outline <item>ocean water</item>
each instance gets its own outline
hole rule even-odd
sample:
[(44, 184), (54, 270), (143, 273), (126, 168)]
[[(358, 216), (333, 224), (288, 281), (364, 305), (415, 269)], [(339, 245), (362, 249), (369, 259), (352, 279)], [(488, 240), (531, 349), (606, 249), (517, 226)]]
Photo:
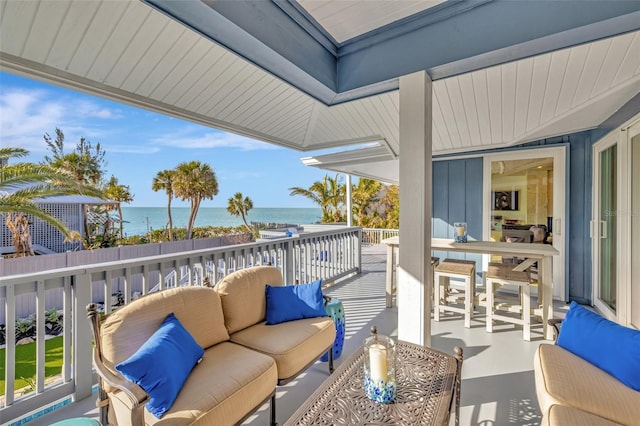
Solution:
[[(166, 228), (168, 220), (166, 207), (122, 207), (123, 219), (125, 221), (123, 226), (124, 234), (129, 236), (144, 234), (150, 230)], [(287, 223), (292, 224), (310, 224), (318, 222), (321, 217), (321, 209), (317, 208), (253, 208), (247, 215), (247, 222)], [(229, 214), (225, 208), (201, 207), (198, 211), (194, 226), (238, 226), (243, 224), (242, 219)], [(190, 210), (189, 206), (172, 208), (173, 227), (187, 227)]]

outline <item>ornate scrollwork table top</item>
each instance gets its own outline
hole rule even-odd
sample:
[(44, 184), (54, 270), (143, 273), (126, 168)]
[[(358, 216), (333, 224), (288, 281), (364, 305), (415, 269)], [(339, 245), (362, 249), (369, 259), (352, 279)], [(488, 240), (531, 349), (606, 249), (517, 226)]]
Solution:
[(395, 403), (385, 405), (372, 402), (365, 394), (363, 388), (363, 355), (362, 347), (354, 352), (308, 399), (284, 425), (441, 425), (448, 424), (450, 410), (453, 403), (457, 365), (455, 357), (429, 348), (397, 340), (396, 351), (396, 373), (397, 391)]

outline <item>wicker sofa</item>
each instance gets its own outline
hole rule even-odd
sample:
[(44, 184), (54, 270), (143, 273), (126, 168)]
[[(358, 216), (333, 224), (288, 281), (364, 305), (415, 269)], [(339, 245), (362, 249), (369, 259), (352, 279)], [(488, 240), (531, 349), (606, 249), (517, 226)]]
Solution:
[[(282, 285), (282, 277), (278, 269), (271, 267), (254, 267), (232, 273), (214, 287), (184, 287), (152, 293), (134, 301), (109, 315), (100, 317), (94, 304), (87, 307), (95, 339), (94, 366), (100, 378), (100, 396), (98, 400), (102, 425), (237, 425), (267, 401), (271, 400), (271, 424), (275, 425), (275, 390), (278, 383), (284, 383), (297, 375), (319, 358), (332, 346), (335, 335), (335, 326), (329, 317), (296, 320), (272, 326), (265, 326), (265, 284)], [(181, 324), (204, 350), (201, 360), (191, 371), (170, 409), (159, 419), (144, 408), (151, 398), (141, 387), (123, 377), (115, 366), (130, 358), (148, 340), (171, 312), (175, 314)]]
[[(636, 425), (640, 424), (640, 393), (597, 366), (558, 344), (541, 344), (536, 351), (534, 358), (534, 369), (536, 392), (539, 405), (543, 414), (542, 425), (555, 425), (559, 426), (574, 425), (589, 426)], [(593, 323), (574, 322), (574, 326), (582, 334), (575, 336), (579, 340), (587, 340), (590, 336), (598, 333), (613, 334), (612, 332)], [(621, 344), (614, 339), (607, 341), (608, 337), (596, 336), (594, 343), (603, 347), (604, 351), (628, 351), (630, 346)], [(557, 325), (562, 321), (556, 319), (549, 322), (558, 330)], [(629, 358), (620, 358), (620, 362), (627, 362)], [(624, 356), (639, 356), (628, 353)], [(639, 344), (636, 336), (634, 345)], [(564, 345), (574, 350), (570, 345)]]

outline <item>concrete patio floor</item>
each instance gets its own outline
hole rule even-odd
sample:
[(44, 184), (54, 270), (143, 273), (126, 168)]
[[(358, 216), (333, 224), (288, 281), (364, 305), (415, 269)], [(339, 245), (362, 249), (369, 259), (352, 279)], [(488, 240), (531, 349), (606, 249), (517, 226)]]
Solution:
[[(535, 395), (533, 368), (533, 355), (538, 345), (543, 342), (541, 323), (532, 327), (532, 342), (522, 341), (522, 329), (511, 324), (498, 324), (492, 333), (486, 333), (484, 315), (479, 315), (473, 320), (471, 329), (464, 328), (461, 316), (450, 314), (442, 322), (432, 322), (432, 347), (451, 354), (455, 345), (464, 349), (463, 377), (461, 395), (460, 424), (480, 426), (519, 425), (540, 425), (541, 415)], [(343, 354), (335, 363), (336, 367), (360, 346), (372, 325), (376, 325), (380, 333), (397, 336), (397, 307), (385, 308), (385, 272), (386, 252), (384, 246), (363, 247), (363, 270), (361, 275), (344, 281), (326, 290), (325, 294), (338, 298), (343, 301), (346, 318), (346, 334)], [(327, 363), (317, 362), (295, 380), (277, 390), (277, 418), (282, 425), (328, 376)], [(82, 400), (28, 423), (29, 426), (49, 425), (60, 420), (76, 417), (99, 418), (94, 403), (95, 397)], [(245, 421), (245, 425), (269, 425), (269, 406), (265, 405)], [(554, 308), (557, 316), (563, 316), (568, 307), (564, 303), (555, 301)]]

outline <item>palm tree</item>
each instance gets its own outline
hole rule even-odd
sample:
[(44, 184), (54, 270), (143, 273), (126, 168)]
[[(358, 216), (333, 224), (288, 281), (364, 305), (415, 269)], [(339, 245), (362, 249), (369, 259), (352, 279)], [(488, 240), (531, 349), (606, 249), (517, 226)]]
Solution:
[(64, 134), (61, 129), (55, 128), (56, 139), (52, 140), (49, 134), (45, 133), (44, 138), (45, 142), (52, 153), (52, 157), (45, 156), (45, 163), (54, 168), (66, 171), (74, 175), (77, 181), (86, 184), (92, 184), (96, 186), (101, 182), (104, 172), (105, 161), (104, 158), (106, 154), (99, 143), (94, 146), (91, 142), (82, 137), (72, 153), (64, 154)]
[(67, 239), (73, 239), (72, 233), (64, 223), (41, 208), (34, 200), (41, 198), (68, 195), (86, 195), (100, 197), (101, 193), (96, 189), (77, 182), (74, 177), (64, 171), (52, 168), (48, 166), (29, 163), (8, 164), (8, 159), (28, 156), (28, 151), (21, 148), (6, 147), (8, 148), (0, 148), (0, 213), (6, 213), (6, 223), (12, 233), (17, 255), (33, 255), (28, 227), (29, 222), (27, 215), (40, 219), (50, 224), (60, 231)]
[(377, 198), (378, 194), (382, 188), (382, 184), (377, 181), (365, 178), (360, 178), (357, 185), (354, 186), (352, 193), (353, 212), (356, 218), (356, 224), (359, 226), (364, 226), (368, 225), (367, 221), (368, 209)]
[[(49, 134), (45, 133), (43, 137), (46, 144), (51, 152), (52, 156), (44, 156), (44, 164), (61, 171), (72, 174), (78, 182), (82, 184), (91, 185), (97, 188), (102, 180), (104, 173), (104, 167), (106, 163), (104, 158), (106, 154), (99, 143), (94, 146), (91, 142), (82, 137), (71, 153), (65, 154), (65, 135), (61, 129), (57, 128), (55, 130), (56, 137), (54, 141)], [(83, 220), (87, 241), (91, 238), (90, 230), (87, 213), (87, 207), (83, 213)]]
[(187, 228), (186, 239), (192, 239), (192, 232), (198, 210), (203, 199), (211, 199), (218, 194), (218, 182), (214, 171), (208, 164), (204, 164), (199, 161), (191, 161), (179, 164), (176, 168), (173, 185), (173, 190), (175, 195), (183, 200), (189, 200), (191, 208)]
[(344, 185), (340, 185), (338, 179), (338, 174), (334, 180), (326, 174), (323, 180), (314, 182), (309, 189), (298, 187), (289, 188), (290, 192), (290, 196), (299, 195), (303, 196), (311, 200), (321, 208), (322, 212), (322, 217), (321, 222), (328, 223), (336, 220), (336, 214), (339, 214), (339, 205), (344, 202)]
[(157, 173), (152, 182), (152, 190), (158, 192), (156, 191), (164, 190), (168, 197), (167, 211), (168, 217), (168, 224), (169, 240), (172, 241), (173, 239), (173, 227), (171, 209), (171, 205), (173, 197), (173, 183), (175, 172), (174, 170), (162, 170)]
[(329, 192), (331, 195), (330, 199), (331, 208), (333, 215), (333, 222), (341, 222), (345, 221), (345, 216), (343, 213), (343, 209), (346, 203), (346, 185), (341, 183), (341, 179), (337, 173), (333, 179), (325, 175), (325, 179), (328, 183)]
[(123, 237), (123, 218), (122, 214), (121, 203), (129, 203), (133, 201), (133, 194), (131, 194), (129, 186), (120, 184), (117, 178), (112, 175), (103, 190), (104, 197), (110, 200), (117, 201), (117, 208), (119, 220), (120, 239)]
[(232, 215), (236, 217), (240, 215), (244, 223), (249, 232), (253, 232), (253, 230), (247, 222), (246, 218), (246, 214), (253, 208), (253, 204), (252, 200), (248, 197), (243, 197), (243, 194), (240, 192), (236, 192), (234, 196), (228, 199), (228, 204), (227, 211)]

